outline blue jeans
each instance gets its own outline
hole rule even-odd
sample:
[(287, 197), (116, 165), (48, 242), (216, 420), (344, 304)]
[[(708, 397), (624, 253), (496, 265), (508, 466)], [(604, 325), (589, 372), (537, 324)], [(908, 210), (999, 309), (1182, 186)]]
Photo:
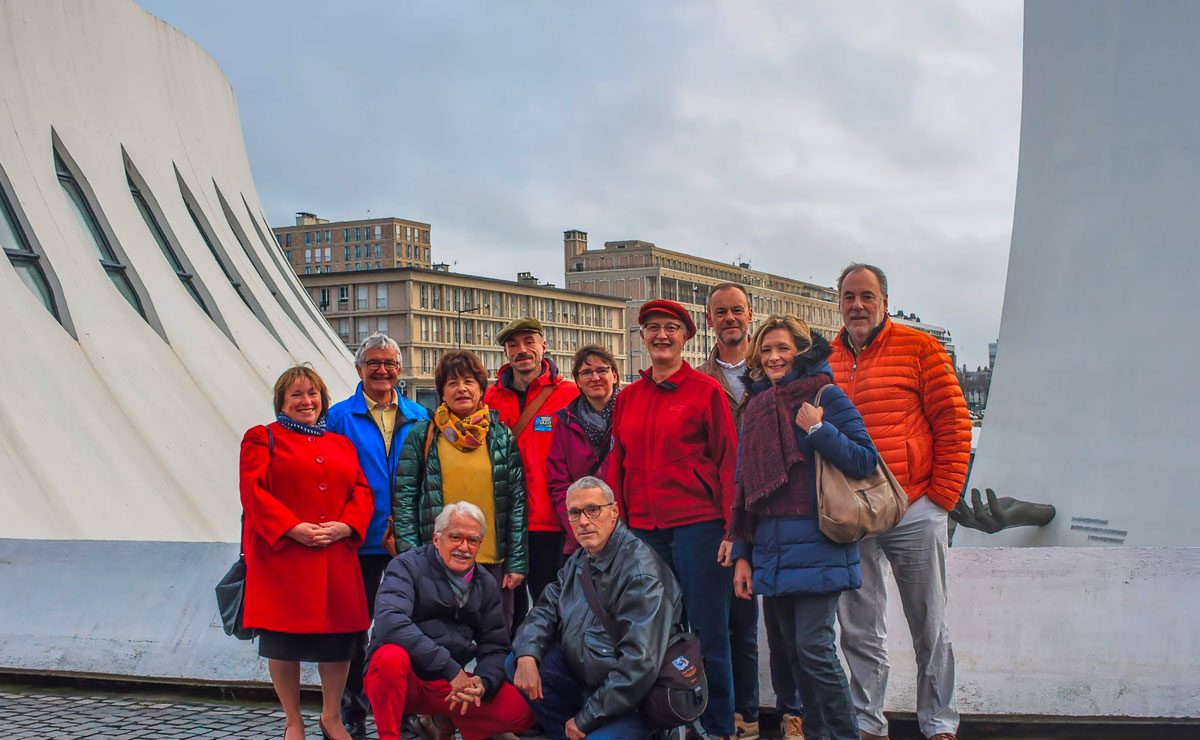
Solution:
[[(531, 700), (526, 697), (546, 736), (553, 740), (566, 740), (564, 729), (566, 723), (580, 711), (593, 692), (570, 672), (559, 649), (551, 648), (538, 664), (542, 685), (543, 699)], [(611, 720), (598, 729), (587, 734), (588, 740), (642, 740), (659, 736), (642, 719), (636, 711), (630, 711)], [(506, 661), (506, 672), (511, 682), (515, 673), (515, 655), (510, 653)]]
[(834, 621), (840, 593), (827, 594), (792, 594), (763, 598), (764, 618), (770, 639), (772, 657), (778, 652), (796, 667), (794, 674), (803, 704), (807, 709), (803, 716), (803, 729), (805, 737), (832, 740), (858, 740), (860, 735), (848, 683), (834, 646)]
[(631, 529), (641, 540), (650, 546), (670, 566), (681, 586), (684, 606), (690, 626), (700, 639), (709, 689), (708, 706), (700, 719), (706, 733), (724, 736), (734, 735), (734, 702), (729, 620), (732, 596), (732, 569), (721, 566), (717, 561), (717, 554), (724, 535), (724, 523), (717, 520), (670, 528), (651, 530)]

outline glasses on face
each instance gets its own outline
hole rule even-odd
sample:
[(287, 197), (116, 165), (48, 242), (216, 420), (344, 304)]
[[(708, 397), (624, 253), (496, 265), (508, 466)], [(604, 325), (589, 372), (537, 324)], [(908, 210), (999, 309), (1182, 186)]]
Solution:
[(465, 541), (471, 548), (478, 548), (483, 541), (483, 537), (478, 535), (468, 535), (458, 532), (445, 532), (441, 535), (446, 538), (450, 543), (456, 546), (463, 544)]
[(607, 507), (615, 505), (613, 503), (608, 503), (601, 505), (591, 505), (580, 508), (574, 508), (566, 510), (569, 521), (578, 521), (582, 515), (591, 520), (598, 518), (602, 510)]
[(399, 370), (400, 364), (393, 360), (367, 360), (362, 363), (362, 366), (372, 371), (380, 369), (381, 367), (389, 371), (394, 371)]
[(668, 336), (673, 336), (679, 333), (683, 328), (681, 324), (675, 323), (669, 323), (665, 324), (647, 324), (642, 326), (642, 330), (651, 336), (657, 335), (660, 331), (665, 331)]
[(590, 368), (582, 370), (577, 375), (582, 379), (588, 380), (594, 377), (601, 377), (605, 376), (610, 372), (610, 368), (606, 367), (594, 369)]

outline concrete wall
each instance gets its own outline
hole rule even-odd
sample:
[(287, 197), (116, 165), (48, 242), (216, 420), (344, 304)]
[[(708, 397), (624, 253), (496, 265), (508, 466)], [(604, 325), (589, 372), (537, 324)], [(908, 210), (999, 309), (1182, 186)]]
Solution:
[(1200, 43), (1200, 4), (1184, 1), (1129, 2), (1069, 0), (1026, 4), (1021, 145), (1013, 232), (997, 360), (970, 485), (1018, 498), (1055, 504), (1059, 517), (1045, 529), (1013, 529), (994, 536), (959, 530), (956, 545), (1199, 545), (1194, 492), (1200, 473), (1200, 425), (1195, 420), (1200, 404), (1200, 350), (1193, 318), (1200, 275), (1200, 131)]
[[(325, 377), (335, 398), (347, 396), (356, 379), (346, 350), (312, 308), (291, 271), (278, 258), (252, 181), (232, 90), (213, 60), (195, 43), (130, 2), (81, 2), (66, 0), (0, 0), (0, 182), (57, 289), (65, 320), (61, 326), (22, 282), (6, 258), (0, 263), (0, 495), (0, 536), (54, 539), (232, 541), (238, 537), (237, 446), (246, 428), (272, 418), (271, 387), (281, 369), (308, 361)], [(73, 169), (146, 306), (150, 321), (143, 320), (114, 288), (71, 210), (54, 172), (54, 146)], [(125, 156), (143, 180), (144, 193), (158, 205), (160, 221), (207, 295), (215, 320), (210, 319), (188, 295), (136, 209), (126, 181)], [(247, 308), (196, 231), (181, 196), (180, 179), (192, 194), (197, 210), (261, 316)], [(235, 219), (231, 227), (218, 198), (218, 187)], [(246, 237), (253, 261), (238, 242), (238, 231)]]
[[(950, 621), (958, 667), (957, 679), (962, 713), (971, 715), (1062, 717), (1200, 718), (1200, 640), (1193, 626), (1200, 607), (1200, 549), (969, 548), (950, 551)], [(235, 544), (0, 540), (0, 593), (20, 595), (0, 601), (0, 670), (84, 674), (222, 684), (266, 682), (265, 662), (257, 657), (254, 645), (226, 637), (219, 627), (212, 587), (236, 557)], [(915, 696), (912, 651), (895, 594), (888, 607), (893, 666), (887, 708), (891, 711), (914, 712)], [(763, 639), (763, 704), (772, 704)]]

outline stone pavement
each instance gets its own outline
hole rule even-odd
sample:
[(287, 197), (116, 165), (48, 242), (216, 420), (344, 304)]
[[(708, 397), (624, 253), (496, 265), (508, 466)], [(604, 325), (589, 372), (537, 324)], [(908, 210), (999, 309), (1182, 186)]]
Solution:
[[(73, 740), (85, 738), (99, 740), (202, 739), (277, 740), (282, 736), (283, 712), (273, 705), (185, 700), (138, 695), (126, 696), (116, 693), (64, 691), (7, 686), (0, 688), (0, 738), (7, 740)], [(310, 738), (321, 738), (315, 710), (304, 713)], [(369, 738), (377, 738), (371, 724)]]

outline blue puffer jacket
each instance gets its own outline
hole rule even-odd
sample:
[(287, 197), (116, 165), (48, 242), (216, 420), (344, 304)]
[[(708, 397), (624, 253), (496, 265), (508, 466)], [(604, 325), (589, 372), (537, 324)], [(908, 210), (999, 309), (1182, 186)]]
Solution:
[(403, 397), (397, 388), (397, 419), (390, 451), (385, 452), (386, 448), (381, 431), (369, 413), (361, 381), (352, 396), (331, 406), (327, 418), (327, 428), (350, 439), (356, 449), (359, 462), (372, 491), (375, 507), (367, 533), (359, 550), (360, 554), (386, 555), (382, 543), (388, 517), (392, 515), (392, 481), (403, 443), (414, 422), (430, 419), (424, 407)]
[[(735, 543), (733, 557), (748, 559), (753, 565), (753, 593), (768, 596), (792, 594), (827, 594), (861, 587), (861, 575), (858, 545), (834, 543), (821, 532), (816, 517), (789, 517), (759, 516), (751, 543)], [(864, 478), (878, 465), (878, 454), (865, 428), (861, 415), (841, 389), (834, 385), (825, 389), (821, 401), (824, 412), (822, 426), (811, 436), (797, 427), (795, 431), (800, 448), (810, 460), (815, 449), (850, 477)], [(828, 344), (822, 340), (796, 359), (797, 368), (781, 382), (786, 383), (815, 374), (833, 375), (827, 362)], [(813, 500), (812, 511), (817, 511), (815, 470), (809, 465), (808, 481)], [(770, 386), (766, 380), (748, 384), (750, 394), (756, 394)], [(755, 420), (748, 415), (743, 420), (744, 425), (754, 424)]]

